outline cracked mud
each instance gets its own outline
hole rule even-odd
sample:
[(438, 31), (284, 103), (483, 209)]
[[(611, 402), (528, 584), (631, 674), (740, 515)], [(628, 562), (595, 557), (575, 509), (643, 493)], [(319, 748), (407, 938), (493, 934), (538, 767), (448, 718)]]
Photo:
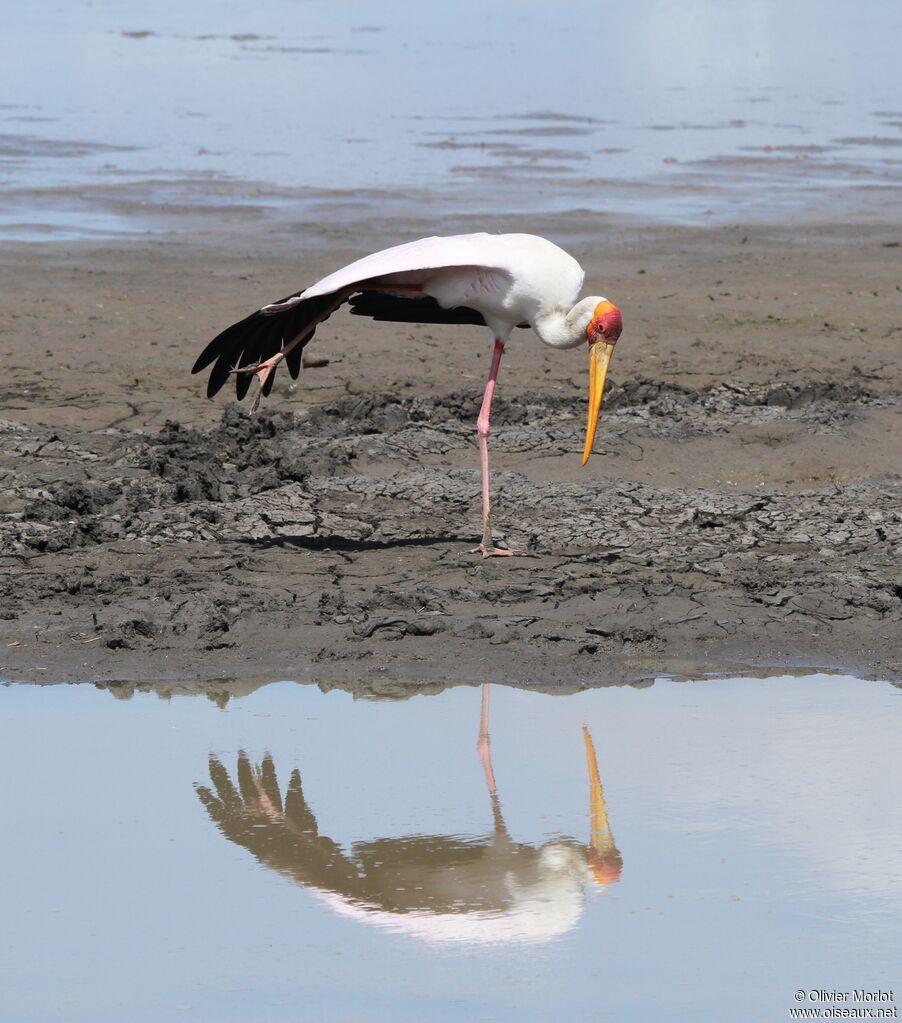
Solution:
[[(893, 548), (902, 538), (898, 486), (884, 483), (733, 494), (601, 478), (579, 483), (534, 481), (510, 470), (495, 473), (494, 490), (500, 528), (509, 543), (527, 547), (534, 557), (502, 566), (463, 554), (478, 526), (476, 470), (415, 466), (429, 454), (472, 456), (472, 412), (480, 397), (472, 391), (437, 401), (373, 395), (340, 399), (307, 410), (250, 416), (232, 405), (218, 427), (202, 430), (171, 423), (150, 436), (113, 429), (97, 437), (0, 424), (5, 450), (17, 456), (17, 470), (6, 474), (2, 585), (3, 618), (29, 626), (51, 614), (76, 645), (98, 644), (110, 650), (247, 649), (265, 621), (264, 635), (284, 630), (313, 661), (372, 659), (386, 643), (415, 642), (410, 658), (430, 660), (429, 639), (444, 637), (438, 658), (459, 647), (539, 646), (556, 668), (591, 678), (599, 661), (708, 648), (738, 655), (752, 633), (764, 647), (787, 635), (848, 635), (852, 644), (869, 626), (878, 634), (902, 622), (902, 587)], [(672, 433), (684, 437), (728, 430), (732, 422), (798, 422), (813, 430), (838, 430), (862, 406), (897, 407), (898, 398), (820, 386), (678, 389), (643, 380), (614, 390), (607, 403), (606, 441), (641, 446), (644, 438)], [(513, 451), (578, 450), (582, 401), (538, 396), (499, 403), (494, 444)], [(393, 455), (403, 464), (379, 478), (358, 470), (360, 462)], [(261, 571), (275, 556), (282, 562), (277, 571)]]

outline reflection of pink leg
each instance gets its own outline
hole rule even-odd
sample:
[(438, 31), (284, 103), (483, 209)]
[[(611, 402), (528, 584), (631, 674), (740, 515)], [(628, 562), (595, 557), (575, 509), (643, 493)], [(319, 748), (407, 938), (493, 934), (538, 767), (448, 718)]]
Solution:
[(492, 805), (495, 829), (500, 832), (506, 830), (496, 789), (496, 783), (493, 771), (488, 723), (489, 715), (489, 684), (482, 684), (482, 705), (479, 737), (477, 747)]
[(477, 747), (484, 772), (487, 786), (490, 796), (496, 796), (496, 783), (492, 768), (490, 742), (488, 727), (489, 709), (489, 684), (482, 684), (482, 700), (480, 729)]
[(495, 556), (512, 556), (520, 552), (494, 547), (491, 525), (491, 510), (489, 476), (488, 439), (490, 432), (490, 418), (491, 406), (505, 344), (503, 340), (496, 337), (491, 367), (477, 423), (479, 441), (482, 485), (483, 523), (483, 535), (481, 543), (469, 553), (481, 553), (484, 558)]

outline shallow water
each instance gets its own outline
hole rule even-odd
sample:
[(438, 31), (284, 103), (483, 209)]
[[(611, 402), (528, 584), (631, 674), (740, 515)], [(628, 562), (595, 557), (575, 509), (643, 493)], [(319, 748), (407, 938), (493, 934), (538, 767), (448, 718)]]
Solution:
[[(60, 222), (61, 236), (72, 236), (71, 212), (80, 212), (87, 231), (115, 232), (121, 228), (90, 217), (128, 183), (153, 181), (150, 204), (165, 213), (173, 184), (189, 199), (195, 182), (240, 184), (243, 198), (311, 215), (321, 198), (306, 191), (379, 189), (413, 199), (430, 192), (436, 214), (529, 212), (584, 208), (677, 220), (765, 215), (844, 198), (853, 185), (875, 190), (899, 185), (902, 74), (896, 46), (902, 31), (902, 7), (891, 0), (836, 0), (827, 11), (813, 0), (716, 5), (705, 0), (659, 0), (615, 7), (579, 0), (562, 9), (538, 2), (415, 4), (407, 0), (381, 5), (263, 0), (251, 6), (99, 0), (66, 5), (35, 0), (6, 25), (0, 43), (5, 78), (0, 120), (0, 180), (7, 206), (0, 227), (13, 238), (34, 227), (32, 189), (49, 188), (59, 201), (43, 205), (43, 224), (53, 224), (53, 211), (68, 208), (71, 222)], [(133, 213), (151, 223), (135, 198)]]
[[(658, 683), (553, 696), (500, 687), (462, 687), (401, 702), (365, 700), (307, 685), (279, 682), (230, 700), (224, 686), (209, 699), (99, 690), (87, 685), (0, 688), (0, 746), (4, 764), (0, 974), (4, 1018), (20, 1020), (355, 1020), (564, 1019), (663, 1020), (786, 1019), (797, 989), (890, 989), (898, 979), (898, 946), (902, 931), (902, 809), (898, 797), (902, 693), (890, 685), (833, 677)], [(482, 721), (490, 742), (476, 749)]]

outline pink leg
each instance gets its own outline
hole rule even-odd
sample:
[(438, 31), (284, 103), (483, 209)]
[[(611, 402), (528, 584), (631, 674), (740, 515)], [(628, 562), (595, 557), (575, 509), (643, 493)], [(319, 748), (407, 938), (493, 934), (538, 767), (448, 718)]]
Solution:
[(482, 486), (483, 520), (483, 535), (481, 543), (469, 553), (481, 553), (484, 558), (495, 556), (512, 556), (523, 552), (498, 548), (494, 546), (491, 527), (491, 511), (488, 452), (488, 439), (490, 432), (490, 412), (502, 356), (504, 352), (505, 344), (503, 340), (496, 338), (494, 348), (492, 362), (481, 408), (477, 421), (480, 453)]

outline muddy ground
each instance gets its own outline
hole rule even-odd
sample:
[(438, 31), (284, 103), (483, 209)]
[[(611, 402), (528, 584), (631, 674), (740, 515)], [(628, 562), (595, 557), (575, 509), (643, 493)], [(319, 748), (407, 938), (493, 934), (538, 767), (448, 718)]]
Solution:
[(101, 243), (7, 246), (2, 254), (0, 422), (0, 678), (57, 680), (251, 677), (458, 678), (583, 685), (721, 665), (834, 667), (887, 678), (902, 677), (902, 571), (899, 566), (902, 378), (902, 226), (866, 223), (688, 229), (623, 226), (573, 217), (503, 226), (540, 231), (567, 245), (587, 267), (588, 282), (622, 306), (626, 327), (613, 364), (596, 454), (585, 471), (579, 465), (585, 414), (585, 352), (549, 352), (528, 332), (516, 332), (505, 357), (493, 419), (492, 452), (497, 534), (532, 556), (483, 561), (465, 552), (479, 534), (479, 486), (474, 424), (491, 349), (479, 328), (375, 324), (337, 313), (307, 349), (314, 362), (294, 385), (282, 379), (260, 413), (203, 397), (203, 381), (187, 372), (201, 344), (237, 316), (297, 288), (370, 248), (429, 232), (421, 225), (303, 237), (222, 235)]

